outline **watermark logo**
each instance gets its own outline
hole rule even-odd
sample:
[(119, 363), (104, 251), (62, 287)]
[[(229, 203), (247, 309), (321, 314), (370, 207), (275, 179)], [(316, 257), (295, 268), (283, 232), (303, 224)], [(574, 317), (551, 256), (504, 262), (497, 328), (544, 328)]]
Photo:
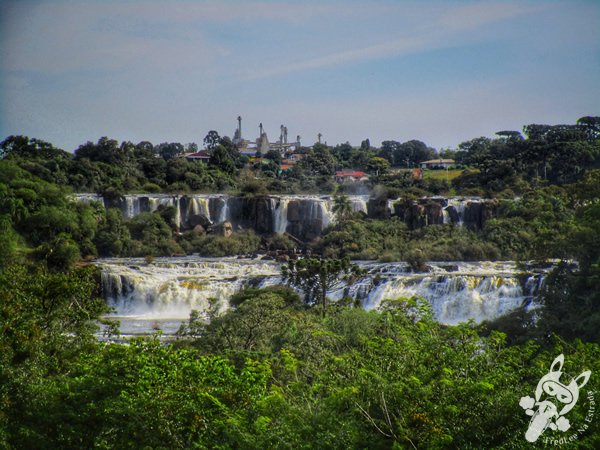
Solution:
[(571, 428), (570, 422), (565, 416), (576, 404), (579, 398), (580, 389), (587, 383), (591, 375), (591, 371), (584, 371), (568, 384), (564, 384), (560, 379), (563, 374), (562, 369), (564, 362), (564, 355), (560, 354), (553, 362), (548, 373), (539, 380), (535, 393), (535, 399), (529, 396), (521, 397), (519, 405), (526, 410), (527, 415), (532, 416), (525, 436), (528, 442), (536, 442), (546, 429), (557, 430), (565, 432)]

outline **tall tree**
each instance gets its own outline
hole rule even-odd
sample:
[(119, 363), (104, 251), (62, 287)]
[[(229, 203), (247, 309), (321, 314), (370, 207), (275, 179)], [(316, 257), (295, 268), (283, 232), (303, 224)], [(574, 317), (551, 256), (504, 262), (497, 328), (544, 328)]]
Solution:
[(207, 133), (207, 134), (204, 139), (203, 142), (208, 150), (212, 150), (220, 143), (221, 139), (221, 138), (217, 131), (213, 130), (212, 130)]
[(311, 152), (309, 152), (306, 158), (302, 160), (301, 165), (314, 175), (332, 175), (335, 173), (336, 161), (328, 147), (326, 145), (316, 143)]
[(390, 167), (390, 163), (386, 159), (379, 157), (372, 157), (369, 161), (367, 167), (369, 171), (374, 172), (378, 176), (383, 174), (387, 172)]
[(314, 259), (310, 258), (296, 261), (292, 260), (286, 265), (282, 266), (282, 275), (284, 280), (291, 285), (299, 288), (305, 293), (305, 302), (312, 305), (322, 304), (322, 313), (325, 317), (327, 304), (327, 292), (344, 281), (350, 283), (363, 272), (356, 264), (351, 263), (348, 258), (338, 259)]
[(352, 206), (349, 199), (347, 195), (335, 195), (333, 201), (333, 206), (332, 210), (335, 215), (338, 222), (343, 222), (350, 218), (353, 212)]
[(600, 116), (585, 116), (577, 120), (577, 125), (584, 128), (589, 140), (594, 141), (600, 139)]
[(156, 153), (157, 153), (166, 160), (172, 159), (179, 155), (184, 154), (184, 146), (180, 143), (166, 143), (166, 142), (158, 145), (156, 149)]
[(392, 141), (383, 141), (380, 148), (378, 156), (387, 159), (391, 165), (395, 165), (394, 155), (401, 144), (397, 141), (390, 140)]
[(217, 167), (221, 170), (232, 175), (235, 171), (235, 164), (229, 152), (224, 146), (219, 144), (213, 150), (210, 159), (209, 163)]

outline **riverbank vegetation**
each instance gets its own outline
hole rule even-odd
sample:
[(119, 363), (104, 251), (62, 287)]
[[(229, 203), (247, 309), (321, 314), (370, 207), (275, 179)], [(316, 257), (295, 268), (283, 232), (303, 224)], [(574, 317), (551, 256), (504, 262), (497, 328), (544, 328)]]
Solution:
[[(179, 233), (174, 209), (166, 207), (125, 220), (119, 210), (70, 202), (68, 195), (73, 192), (96, 192), (112, 200), (132, 192), (227, 192), (252, 196), (272, 193), (321, 192), (344, 194), (369, 192), (382, 206), (391, 201), (407, 214), (402, 223), (379, 214), (366, 217), (342, 211), (337, 220), (310, 248), (327, 256), (388, 260), (397, 259), (450, 260), (560, 258), (580, 258), (586, 247), (578, 243), (595, 240), (586, 234), (600, 185), (600, 118), (583, 116), (575, 125), (526, 125), (522, 132), (500, 131), (496, 139), (478, 138), (461, 143), (456, 150), (442, 150), (439, 157), (454, 158), (463, 171), (426, 171), (424, 177), (415, 176), (413, 168), (436, 153), (420, 141), (385, 141), (376, 149), (366, 139), (359, 149), (343, 143), (332, 148), (322, 144), (297, 150), (304, 157), (289, 170), (277, 171), (273, 151), (266, 155), (272, 163), (255, 167), (227, 138), (210, 131), (204, 142), (212, 155), (208, 163), (187, 160), (179, 155), (198, 149), (195, 144), (164, 143), (156, 146), (146, 141), (135, 144), (103, 138), (83, 144), (72, 155), (42, 140), (12, 135), (0, 143), (0, 226), (3, 230), (0, 252), (8, 256), (18, 254), (46, 262), (49, 266), (65, 269), (81, 258), (100, 256), (169, 256), (196, 252), (204, 256), (253, 254), (272, 245), (249, 231), (235, 234), (232, 240), (196, 232)], [(436, 225), (423, 228), (411, 208), (421, 196), (450, 194), (479, 195), (496, 198), (473, 229)], [(367, 171), (371, 178), (367, 183), (339, 184), (334, 181), (335, 169), (353, 167)], [(285, 248), (295, 244), (274, 239)]]
[[(12, 136), (1, 142), (0, 179), (0, 448), (530, 448), (524, 437), (530, 418), (519, 405), (520, 397), (533, 395), (537, 383), (559, 353), (565, 354), (565, 371), (572, 375), (592, 370), (585, 392), (598, 392), (600, 367), (600, 164), (599, 118), (585, 117), (575, 125), (527, 125), (523, 133), (501, 131), (496, 139), (477, 138), (439, 155), (461, 165), (460, 175), (414, 177), (411, 169), (434, 153), (421, 141), (386, 141), (376, 150), (366, 139), (361, 147), (315, 145), (292, 171), (279, 174), (274, 163), (252, 168), (226, 138), (211, 135), (212, 156), (208, 164), (176, 158), (185, 148), (178, 144), (119, 143), (106, 138), (82, 145), (73, 155), (40, 140)], [(218, 256), (255, 253), (262, 249), (290, 252), (300, 244), (286, 235), (260, 236), (252, 230), (207, 234), (200, 229), (179, 232), (174, 208), (164, 207), (126, 220), (119, 209), (74, 201), (69, 195), (81, 190), (118, 198), (127, 192), (226, 191), (252, 196), (270, 193), (335, 192), (334, 211), (338, 219), (306, 248), (325, 259), (299, 264), (292, 260), (289, 280), (303, 287), (299, 271), (351, 268), (350, 259), (407, 260), (416, 271), (427, 270), (427, 260), (538, 259), (559, 258), (563, 260), (547, 278), (536, 310), (520, 309), (489, 323), (445, 326), (434, 321), (430, 307), (420, 299), (389, 299), (378, 311), (366, 311), (348, 301), (328, 302), (320, 283), (307, 284), (305, 300), (287, 287), (252, 288), (234, 295), (231, 310), (205, 318), (194, 312), (172, 343), (162, 343), (160, 334), (123, 343), (97, 339), (97, 322), (107, 310), (99, 291), (99, 273), (84, 261), (99, 256), (145, 256), (150, 264), (153, 256), (193, 253)], [(350, 211), (344, 194), (371, 187), (375, 203), (409, 211), (424, 195), (452, 193), (490, 197), (495, 212), (475, 227), (448, 224), (416, 226), (414, 221), (374, 214), (371, 218)], [(585, 421), (594, 404), (583, 395), (568, 417), (574, 429), (585, 423), (589, 427), (576, 437), (579, 448), (600, 448), (600, 420)], [(371, 176), (369, 184), (336, 184), (332, 175), (337, 167), (365, 168)], [(105, 321), (106, 337), (118, 337), (118, 324)], [(543, 436), (557, 438), (564, 435), (548, 429)]]
[[(293, 291), (271, 288), (238, 294), (235, 308), (206, 322), (196, 314), (182, 327), (179, 339), (171, 344), (160, 343), (159, 336), (134, 339), (126, 345), (96, 341), (90, 321), (103, 311), (89, 268), (72, 271), (67, 274), (33, 273), (12, 267), (0, 273), (2, 331), (0, 343), (0, 445), (9, 448), (317, 448), (529, 448), (524, 436), (530, 418), (519, 405), (520, 397), (534, 394), (538, 379), (546, 372), (557, 354), (564, 353), (568, 373), (577, 374), (584, 370), (600, 371), (600, 345), (572, 338), (559, 333), (530, 339), (520, 344), (507, 344), (507, 335), (498, 331), (478, 332), (472, 325), (442, 326), (433, 320), (428, 304), (418, 299), (388, 301), (379, 311), (368, 311), (348, 305), (330, 304), (324, 317), (319, 306), (307, 307)], [(596, 448), (600, 444), (597, 420), (578, 436), (579, 448)], [(568, 418), (573, 425), (584, 424), (592, 404), (583, 396)], [(591, 376), (585, 392), (598, 392), (598, 378)], [(561, 433), (548, 430), (544, 437), (559, 438)]]

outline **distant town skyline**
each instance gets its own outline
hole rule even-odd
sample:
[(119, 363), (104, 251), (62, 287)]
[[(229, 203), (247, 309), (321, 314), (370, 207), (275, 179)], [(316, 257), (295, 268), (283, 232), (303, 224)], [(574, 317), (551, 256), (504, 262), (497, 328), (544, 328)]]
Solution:
[(9, 1), (0, 4), (0, 139), (15, 133), (42, 139), (68, 151), (104, 135), (120, 141), (195, 142), (199, 144), (210, 129), (233, 138), (239, 116), (243, 117), (243, 138), (254, 140), (261, 122), (272, 143), (279, 138), (281, 123), (288, 127), (290, 137), (301, 136), (303, 145), (312, 145), (320, 132), (330, 146), (348, 141), (356, 147), (367, 137), (375, 147), (385, 140), (420, 140), (437, 149), (457, 146), (460, 142), (504, 130), (519, 130), (529, 123), (574, 123), (579, 117), (600, 114), (600, 2), (579, 0), (564, 2), (535, 0), (513, 1), (290, 1), (101, 1), (97, 0)]

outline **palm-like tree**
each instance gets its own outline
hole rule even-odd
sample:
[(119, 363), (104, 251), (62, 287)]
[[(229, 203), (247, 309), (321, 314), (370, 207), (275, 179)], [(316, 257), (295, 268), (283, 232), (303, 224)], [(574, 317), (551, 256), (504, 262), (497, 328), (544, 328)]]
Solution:
[(353, 212), (352, 206), (348, 196), (344, 195), (335, 195), (333, 201), (333, 206), (332, 210), (336, 216), (337, 220), (340, 222), (347, 220), (350, 218)]

